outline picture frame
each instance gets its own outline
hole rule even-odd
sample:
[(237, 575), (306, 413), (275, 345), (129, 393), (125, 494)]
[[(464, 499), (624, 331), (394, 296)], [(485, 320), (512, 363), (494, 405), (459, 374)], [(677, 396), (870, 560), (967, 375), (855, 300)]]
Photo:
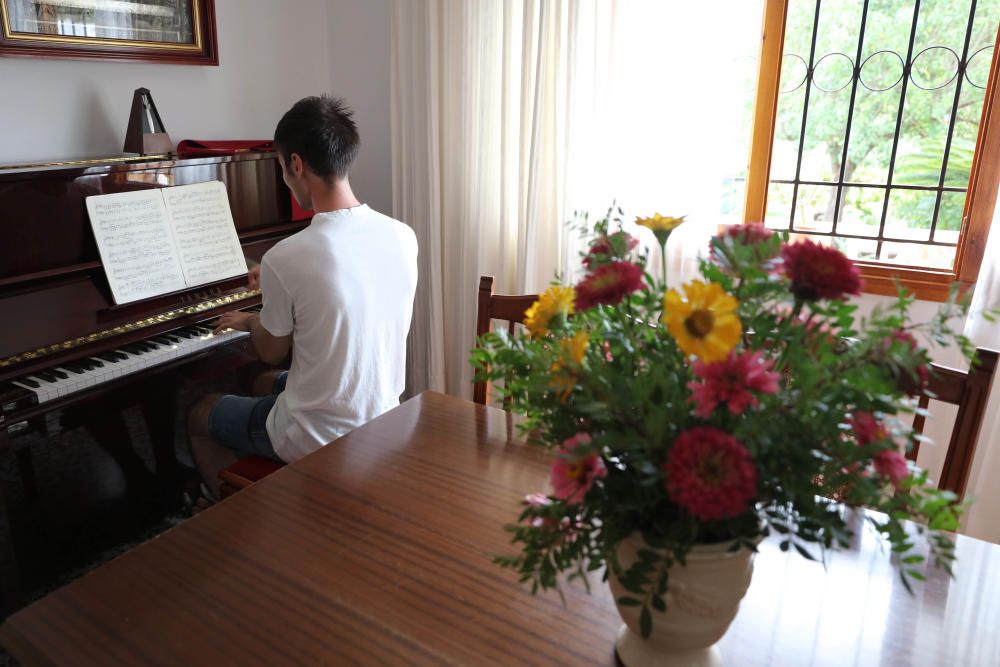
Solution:
[(218, 56), (215, 11), (215, 0), (0, 0), (0, 56), (99, 59), (218, 66)]

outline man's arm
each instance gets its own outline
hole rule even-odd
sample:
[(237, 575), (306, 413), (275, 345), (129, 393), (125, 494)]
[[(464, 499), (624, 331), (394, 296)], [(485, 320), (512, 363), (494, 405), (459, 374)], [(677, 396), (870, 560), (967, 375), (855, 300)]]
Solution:
[(272, 365), (280, 364), (286, 357), (292, 345), (292, 335), (282, 336), (274, 336), (261, 324), (259, 314), (234, 311), (222, 315), (216, 324), (214, 331), (217, 334), (227, 329), (233, 329), (250, 332), (250, 339), (254, 349), (259, 358), (266, 363)]

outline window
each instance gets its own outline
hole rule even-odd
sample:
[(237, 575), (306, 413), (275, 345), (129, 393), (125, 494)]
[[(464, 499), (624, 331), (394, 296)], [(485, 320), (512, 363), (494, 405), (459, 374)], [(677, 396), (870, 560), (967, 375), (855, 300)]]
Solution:
[(894, 294), (894, 277), (922, 298), (941, 299), (955, 279), (967, 285), (975, 281), (994, 207), (1000, 164), (1000, 119), (991, 125), (997, 65), (994, 48), (1000, 16), (1000, 0), (768, 0), (747, 194), (746, 220), (763, 220), (768, 227), (789, 230), (795, 238), (810, 238), (837, 246), (861, 265), (870, 292)]

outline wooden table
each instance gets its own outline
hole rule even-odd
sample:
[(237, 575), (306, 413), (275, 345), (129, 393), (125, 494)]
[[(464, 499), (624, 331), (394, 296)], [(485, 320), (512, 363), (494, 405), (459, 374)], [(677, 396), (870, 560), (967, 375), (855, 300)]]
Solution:
[[(598, 582), (590, 596), (579, 585), (567, 586), (565, 607), (554, 593), (532, 597), (510, 572), (490, 564), (488, 553), (510, 551), (502, 525), (516, 518), (524, 494), (545, 488), (549, 459), (544, 452), (516, 442), (508, 414), (428, 391), (332, 444), (100, 568), (10, 617), (0, 629), (2, 643), (26, 664), (108, 665), (545, 665), (614, 664), (612, 643), (619, 621), (606, 588)], [(764, 543), (750, 591), (720, 650), (729, 665), (999, 665), (1000, 655), (1000, 546), (960, 537), (957, 582), (930, 571), (929, 581), (909, 597), (872, 533), (862, 530), (853, 550), (835, 553), (827, 569)]]

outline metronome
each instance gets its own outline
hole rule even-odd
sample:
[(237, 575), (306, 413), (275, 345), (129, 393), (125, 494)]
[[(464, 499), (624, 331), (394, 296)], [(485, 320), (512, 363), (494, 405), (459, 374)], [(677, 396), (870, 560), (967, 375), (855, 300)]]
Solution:
[(165, 129), (148, 89), (144, 88), (135, 89), (124, 145), (124, 152), (142, 155), (151, 155), (172, 153), (174, 149), (172, 142)]

